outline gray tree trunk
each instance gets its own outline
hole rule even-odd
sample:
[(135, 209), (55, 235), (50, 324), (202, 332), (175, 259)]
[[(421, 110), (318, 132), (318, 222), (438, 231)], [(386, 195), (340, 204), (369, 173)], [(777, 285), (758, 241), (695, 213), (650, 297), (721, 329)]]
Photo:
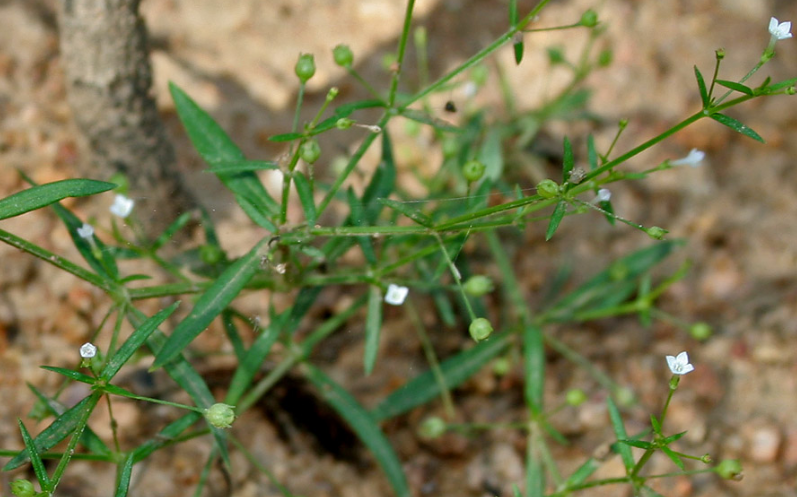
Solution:
[(89, 178), (106, 180), (117, 171), (125, 174), (130, 180), (130, 196), (136, 200), (135, 212), (150, 235), (156, 234), (180, 214), (196, 205), (194, 198), (184, 185), (176, 168), (175, 152), (168, 139), (151, 93), (152, 76), (147, 47), (146, 25), (138, 12), (140, 0), (61, 0), (59, 4), (61, 53), (66, 75), (68, 99), (76, 122), (85, 139), (89, 154), (88, 160), (83, 160), (78, 172)]

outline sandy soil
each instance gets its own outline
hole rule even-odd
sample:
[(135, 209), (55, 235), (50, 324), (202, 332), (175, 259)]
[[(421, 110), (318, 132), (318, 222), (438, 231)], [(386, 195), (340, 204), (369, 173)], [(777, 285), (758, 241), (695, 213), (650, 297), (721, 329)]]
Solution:
[[(668, 420), (672, 431), (690, 430), (682, 442), (684, 452), (742, 459), (746, 477), (740, 482), (723, 482), (714, 477), (674, 478), (658, 488), (665, 496), (797, 496), (797, 423), (794, 418), (797, 395), (797, 216), (793, 96), (758, 101), (732, 112), (768, 140), (762, 146), (715, 123), (700, 123), (630, 162), (628, 168), (641, 169), (700, 147), (709, 156), (702, 168), (664, 172), (647, 181), (613, 188), (616, 212), (643, 224), (662, 226), (690, 241), (669, 266), (691, 259), (691, 273), (663, 296), (661, 307), (684, 320), (710, 322), (717, 334), (702, 344), (670, 324), (658, 323), (646, 330), (635, 319), (616, 319), (556, 330), (556, 334), (636, 393), (640, 404), (626, 411), (631, 431), (642, 428), (666, 394), (664, 355), (688, 349), (697, 370), (682, 381)], [(147, 0), (141, 5), (152, 33), (157, 96), (181, 158), (178, 167), (216, 216), (223, 242), (233, 255), (245, 251), (259, 237), (212, 176), (200, 173), (202, 166), (180, 129), (165, 87), (169, 80), (177, 82), (217, 119), (250, 157), (273, 159), (283, 151), (265, 138), (289, 129), (295, 92), (293, 65), (299, 52), (314, 53), (319, 70), (310, 87), (308, 107), (313, 112), (330, 86), (339, 86), (344, 99), (364, 98), (362, 91), (331, 62), (330, 49), (339, 42), (352, 46), (359, 69), (369, 79), (385, 81), (380, 59), (395, 46), (405, 6), (390, 0), (271, 1)], [(631, 125), (618, 146), (622, 151), (663, 130), (699, 106), (692, 65), (710, 73), (716, 47), (728, 51), (723, 76), (737, 79), (756, 61), (768, 39), (766, 27), (771, 14), (782, 20), (797, 19), (797, 4), (787, 0), (713, 0), (654, 2), (603, 0), (597, 8), (608, 29), (606, 44), (615, 50), (615, 65), (591, 78), (595, 93), (592, 109), (606, 120), (592, 129), (600, 147), (611, 142), (618, 119), (628, 118)], [(71, 177), (81, 156), (66, 100), (58, 52), (54, 0), (0, 2), (0, 197), (25, 188), (14, 167), (43, 182)], [(52, 394), (59, 380), (38, 365), (74, 366), (76, 348), (90, 337), (110, 305), (100, 293), (24, 254), (0, 244), (0, 420), (0, 448), (21, 447), (15, 420), (30, 411), (34, 398), (25, 383)], [(236, 422), (234, 432), (244, 437), (255, 456), (297, 495), (322, 496), (390, 495), (382, 474), (296, 378)], [(433, 404), (391, 422), (384, 428), (395, 443), (416, 495), (510, 495), (511, 483), (523, 481), (524, 437), (515, 431), (498, 431), (471, 437), (453, 435), (430, 444), (413, 435), (420, 418), (438, 412)], [(650, 243), (645, 235), (625, 227), (611, 227), (588, 216), (566, 221), (553, 243), (541, 243), (542, 225), (530, 228), (526, 242), (534, 251), (509, 248), (533, 305), (559, 264), (571, 263), (579, 280), (600, 269), (609, 259)], [(361, 323), (344, 336), (334, 337), (315, 360), (368, 405), (425, 366), (416, 342), (407, 340), (408, 317), (392, 311), (385, 325), (383, 361), (374, 376), (361, 378)], [(433, 76), (455, 65), (506, 29), (505, 1), (429, 0), (418, 2), (418, 23), (428, 27)], [(191, 495), (210, 445), (204, 439), (157, 454), (136, 471), (134, 495), (163, 496)], [(463, 421), (509, 421), (523, 418), (518, 367), (501, 379), (487, 369), (457, 391), (455, 398)], [(574, 54), (583, 38), (568, 32), (527, 36), (527, 59), (516, 69), (508, 52), (499, 54), (523, 107), (533, 106), (553, 90), (560, 79), (546, 77), (544, 47), (559, 44)], [(557, 425), (574, 443), (555, 452), (566, 473), (612, 437), (602, 393), (594, 393), (583, 407), (563, 413)], [(0, 222), (1, 228), (77, 261), (68, 235), (53, 214), (43, 211)], [(175, 414), (168, 410), (121, 402), (114, 409), (125, 446), (153, 433)], [(206, 495), (278, 495), (277, 490), (238, 453), (233, 454), (232, 492), (216, 473)], [(108, 466), (80, 463), (71, 467), (58, 495), (103, 496), (112, 494), (113, 474)], [(573, 386), (596, 392), (593, 381), (552, 352), (549, 367), (551, 400)], [(777, 58), (764, 72), (779, 80), (797, 75), (797, 40), (779, 42)], [(573, 22), (591, 2), (554, 2), (539, 22), (545, 26)], [(425, 166), (423, 145), (406, 138), (397, 147), (403, 171)], [(82, 217), (106, 218), (110, 194), (87, 201), (64, 202)], [(461, 330), (442, 330), (433, 338), (443, 351), (457, 350), (466, 342)], [(548, 131), (558, 142), (566, 132), (583, 146), (584, 126), (556, 122)], [(321, 294), (319, 315), (339, 309), (350, 296), (334, 290)], [(221, 388), (231, 371), (224, 359), (201, 363)], [(266, 316), (264, 296), (252, 296), (242, 305), (253, 316)], [(323, 148), (344, 152), (356, 145), (356, 138), (337, 137)], [(223, 346), (223, 333), (215, 326), (200, 345), (208, 349)], [(493, 83), (478, 97), (485, 106), (500, 101)], [(610, 458), (598, 473), (611, 476), (621, 470), (618, 460)], [(60, 397), (68, 404), (86, 393), (73, 385)], [(103, 436), (111, 436), (100, 412), (91, 424)], [(0, 475), (1, 488), (26, 472)], [(615, 488), (582, 495), (627, 495)], [(654, 460), (654, 470), (671, 471), (671, 463)], [(401, 181), (409, 191), (416, 187), (408, 173)], [(154, 392), (169, 396), (171, 387), (155, 385)], [(144, 389), (131, 371), (128, 382)], [(153, 312), (159, 303), (147, 302), (146, 312)], [(34, 433), (45, 426), (27, 423)], [(337, 429), (339, 438), (322, 436)]]

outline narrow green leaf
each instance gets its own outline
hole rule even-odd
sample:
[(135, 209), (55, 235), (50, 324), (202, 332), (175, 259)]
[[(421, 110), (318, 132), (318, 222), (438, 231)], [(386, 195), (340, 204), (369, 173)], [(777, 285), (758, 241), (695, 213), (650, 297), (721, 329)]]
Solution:
[(702, 103), (705, 110), (709, 105), (709, 98), (705, 81), (701, 73), (695, 64), (694, 70)]
[(260, 370), (271, 349), (279, 337), (289, 313), (282, 313), (278, 319), (272, 320), (269, 324), (257, 337), (239, 364), (230, 383), (228, 391), (224, 402), (229, 405), (236, 405), (241, 397), (251, 385), (252, 380)]
[(567, 202), (561, 199), (557, 204), (550, 218), (548, 226), (546, 232), (546, 241), (550, 240), (555, 233), (558, 227), (566, 212)]
[[(622, 442), (628, 439), (627, 433), (619, 410), (611, 397), (607, 397), (607, 404), (611, 421), (617, 440)], [(627, 471), (631, 471), (634, 466), (634, 462), (632, 453), (630, 447), (624, 443), (620, 443), (615, 446), (620, 455), (624, 465)]]
[[(111, 451), (90, 427), (86, 427), (81, 436), (81, 444), (87, 448), (90, 453), (106, 456), (111, 455)], [(28, 387), (46, 407), (47, 411), (56, 418), (63, 414), (67, 409), (63, 404), (56, 400), (45, 395), (34, 386), (28, 383)]]
[(227, 337), (233, 347), (234, 353), (239, 363), (243, 360), (246, 353), (246, 347), (237, 326), (235, 324), (234, 319), (236, 316), (240, 317), (251, 324), (255, 333), (258, 333), (262, 330), (259, 329), (259, 321), (257, 320), (252, 321), (230, 309), (226, 309), (222, 314), (221, 318), (225, 331)]
[(521, 62), (523, 58), (524, 52), (524, 44), (522, 41), (513, 44), (514, 57), (517, 65), (519, 65)]
[(178, 231), (186, 226), (191, 220), (194, 214), (191, 210), (183, 213), (165, 229), (161, 235), (159, 235), (152, 245), (152, 250), (157, 250), (171, 240)]
[(649, 442), (631, 439), (618, 440), (622, 444), (632, 446), (638, 448), (644, 449), (648, 449), (653, 448), (653, 444)]
[(25, 426), (19, 418), (18, 421), (18, 425), (20, 429), (28, 457), (32, 464), (36, 477), (40, 484), (42, 491), (49, 492), (51, 490), (51, 482), (38, 451), (37, 450), (34, 441)]
[(174, 312), (180, 304), (178, 300), (170, 306), (160, 311), (152, 317), (148, 319), (134, 331), (116, 352), (112, 358), (108, 361), (100, 374), (100, 378), (106, 382), (111, 381), (121, 368), (146, 341), (159, 325)]
[(461, 132), (460, 128), (440, 118), (434, 117), (427, 113), (419, 110), (407, 108), (401, 111), (401, 115), (407, 119), (431, 126), (436, 129), (443, 132)]
[(197, 301), (194, 307), (187, 317), (176, 327), (163, 346), (158, 352), (152, 368), (159, 368), (179, 355), (184, 348), (188, 346), (195, 337), (204, 330), (217, 315), (221, 313), (232, 300), (240, 293), (251, 278), (259, 268), (260, 260), (265, 254), (269, 238), (265, 237), (245, 255), (225, 269), (221, 276), (209, 287)]
[(433, 226), (433, 222), (430, 217), (415, 209), (409, 206), (409, 204), (386, 198), (379, 198), (378, 201), (384, 205), (402, 214), (423, 227), (431, 228)]
[(533, 437), (528, 445), (526, 457), (526, 491), (527, 497), (544, 497), (545, 491), (546, 481), (540, 449), (537, 445), (543, 443)]
[(171, 423), (164, 428), (155, 436), (137, 447), (132, 453), (135, 464), (146, 459), (158, 449), (170, 446), (174, 444), (176, 438), (182, 434), (203, 417), (200, 413), (191, 411)]
[(311, 228), (315, 226), (317, 217), (312, 187), (303, 173), (296, 171), (293, 176), (294, 184), (301, 203), (303, 208), (307, 225)]
[(723, 80), (717, 79), (716, 83), (722, 86), (739, 92), (750, 96), (754, 96), (754, 92), (753, 89), (743, 84), (727, 80)]
[(665, 453), (673, 462), (677, 467), (683, 471), (685, 470), (685, 466), (683, 462), (680, 457), (673, 451), (667, 447), (661, 447), (661, 451)]
[[(93, 410), (100, 398), (99, 394), (93, 394), (83, 399), (54, 420), (52, 424), (43, 430), (34, 440), (34, 446), (37, 453), (42, 453), (49, 450), (69, 436), (73, 434), (79, 428), (79, 424), (84, 415), (89, 411)], [(23, 450), (3, 467), (3, 471), (8, 471), (17, 468), (29, 460), (27, 450)]]
[(657, 434), (661, 434), (661, 429), (662, 429), (661, 425), (658, 420), (654, 414), (651, 414), (650, 419), (651, 417), (651, 424), (653, 431)]
[(587, 139), (587, 144), (588, 160), (590, 172), (591, 171), (598, 168), (598, 155), (595, 144), (594, 139), (594, 135), (590, 134)]
[(383, 208), (383, 204), (377, 201), (381, 198), (386, 198), (395, 190), (396, 170), (395, 161), (393, 153), (392, 144), (387, 130), (383, 130), (381, 137), (382, 141), (382, 150), (381, 161), (373, 175), (370, 182), (363, 193), (362, 200), (366, 222), (369, 224), (375, 224)]
[(604, 211), (604, 216), (613, 227), (616, 223), (616, 218), (611, 200), (606, 200), (608, 201), (603, 201), (599, 202), (599, 207)]
[(132, 470), (135, 462), (132, 452), (126, 456), (123, 464), (119, 465), (119, 470), (117, 477), (115, 497), (125, 497), (128, 495), (129, 487), (132, 475)]
[(39, 366), (43, 369), (57, 373), (76, 381), (92, 385), (96, 383), (97, 380), (95, 378), (76, 371), (64, 368), (49, 366)]
[(762, 137), (756, 133), (756, 132), (739, 121), (729, 116), (720, 113), (710, 114), (711, 118), (720, 123), (742, 134), (762, 143), (765, 143)]
[(232, 174), (251, 171), (272, 170), (278, 170), (280, 166), (276, 163), (271, 161), (251, 160), (233, 160), (231, 161), (222, 161), (210, 163), (206, 172), (217, 174)]
[(545, 356), (543, 331), (537, 326), (530, 324), (526, 324), (523, 330), (523, 351), (525, 379), (525, 396), (526, 402), (532, 413), (538, 414), (543, 412), (543, 399), (545, 367)]
[(361, 404), (344, 389), (319, 369), (309, 364), (304, 364), (307, 376), (323, 397), (344, 419), (368, 448), (381, 467), (397, 497), (407, 497), (411, 495), (401, 464), (389, 441), (382, 432), (374, 418)]
[[(510, 0), (509, 7), (509, 15), (510, 27), (513, 28), (517, 27), (518, 22), (519, 18), (517, 0)], [(521, 37), (521, 40), (513, 44), (515, 61), (518, 66), (521, 62), (523, 57), (524, 49), (523, 43)], [(518, 34), (522, 37), (522, 32)]]
[(676, 240), (656, 243), (615, 261), (602, 271), (570, 293), (550, 307), (547, 313), (550, 319), (559, 320), (568, 319), (575, 313), (616, 305), (626, 299), (628, 295), (636, 289), (635, 280), (651, 269), (674, 251), (682, 242)]
[(365, 374), (370, 375), (373, 370), (376, 361), (382, 323), (382, 292), (378, 285), (371, 285), (369, 290), (365, 328), (365, 341), (364, 364)]
[(594, 458), (589, 458), (566, 479), (563, 490), (575, 487), (585, 482), (602, 464), (602, 463)]
[(290, 312), (289, 318), (285, 326), (285, 332), (292, 336), (296, 331), (300, 322), (308, 312), (310, 308), (316, 300), (324, 287), (319, 286), (315, 287), (305, 287), (300, 290), (299, 294), (296, 298)]
[[(509, 334), (503, 333), (492, 337), (440, 363), (440, 372), (443, 376), (445, 385), (452, 389), (460, 385), (478, 371), (491, 360), (505, 350), (509, 342)], [(379, 421), (391, 418), (406, 412), (415, 407), (426, 403), (440, 394), (440, 388), (433, 371), (427, 371), (412, 379), (388, 396), (372, 411), (372, 415)]]
[(787, 87), (794, 86), (797, 82), (797, 78), (793, 78), (786, 80), (773, 84), (770, 86), (765, 86), (765, 90), (770, 93), (780, 90)]
[[(367, 226), (363, 206), (352, 188), (347, 189), (347, 198), (350, 209), (350, 214), (349, 219), (354, 226)], [(368, 265), (373, 266), (377, 264), (377, 257), (370, 237), (366, 236), (357, 236), (357, 241), (361, 248)]]
[[(180, 119), (197, 151), (208, 164), (245, 161), (244, 155), (219, 125), (184, 92), (171, 82), (169, 88)], [(279, 206), (268, 193), (253, 171), (246, 171), (233, 174), (217, 173), (218, 177), (226, 187), (231, 190), (242, 209), (256, 224), (275, 233), (276, 228), (269, 218), (279, 212)]]
[(304, 137), (304, 135), (300, 133), (286, 133), (282, 134), (274, 135), (268, 138), (269, 141), (278, 143), (292, 141), (300, 139)]
[(568, 138), (565, 135), (563, 142), (563, 175), (562, 184), (568, 182), (574, 167), (575, 162), (571, 144)]
[(52, 204), (69, 197), (82, 197), (100, 193), (114, 189), (118, 186), (112, 183), (85, 179), (67, 179), (36, 186), (11, 195), (0, 200), (0, 220), (17, 216)]
[(664, 438), (663, 443), (665, 444), (669, 444), (683, 437), (687, 432), (688, 431), (684, 431), (668, 437)]

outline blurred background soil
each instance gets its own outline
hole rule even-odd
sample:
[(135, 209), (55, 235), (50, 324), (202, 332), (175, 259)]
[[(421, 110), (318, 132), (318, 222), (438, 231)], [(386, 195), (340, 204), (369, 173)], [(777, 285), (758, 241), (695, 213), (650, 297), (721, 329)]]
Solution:
[[(708, 152), (704, 166), (663, 172), (645, 181), (612, 186), (615, 212), (647, 226), (658, 225), (689, 241), (668, 266), (691, 260), (690, 274), (661, 298), (662, 307), (687, 322), (706, 321), (716, 334), (703, 344), (671, 324), (657, 322), (648, 330), (631, 317), (555, 329), (556, 334), (637, 395), (640, 404), (626, 410), (630, 433), (642, 429), (666, 397), (665, 355), (688, 350), (696, 371), (682, 380), (667, 420), (669, 432), (689, 431), (678, 446), (686, 453), (743, 460), (744, 480), (726, 483), (713, 476), (669, 479), (656, 488), (665, 496), (797, 496), (797, 229), (795, 99), (784, 96), (758, 100), (731, 112), (768, 141), (763, 146), (713, 122), (701, 122), (633, 160), (626, 167), (640, 170), (698, 148)], [(331, 61), (331, 47), (344, 42), (354, 50), (356, 67), (369, 81), (386, 82), (381, 58), (395, 48), (405, 5), (394, 0), (238, 0), (144, 0), (142, 10), (151, 31), (157, 98), (180, 157), (176, 166), (216, 219), (223, 244), (233, 256), (244, 252), (264, 234), (250, 224), (212, 174), (206, 174), (177, 120), (166, 86), (173, 80), (215, 117), (250, 158), (274, 160), (285, 150), (266, 138), (290, 129), (296, 86), (293, 67), (299, 53), (314, 53), (318, 71), (309, 86), (307, 114), (314, 113), (330, 86), (341, 88), (340, 103), (367, 95)], [(603, 43), (614, 51), (614, 65), (588, 79), (595, 93), (590, 108), (605, 120), (594, 129), (559, 121), (544, 131), (558, 144), (566, 132), (583, 151), (586, 132), (593, 132), (600, 150), (610, 144), (621, 117), (631, 122), (617, 149), (625, 150), (662, 131), (700, 107), (692, 65), (709, 77), (717, 47), (727, 51), (720, 77), (737, 80), (755, 63), (768, 40), (768, 19), (797, 20), (797, 4), (790, 0), (673, 0), (666, 2), (623, 0), (551, 2), (535, 27), (575, 23), (586, 8), (595, 7), (608, 30)], [(16, 167), (42, 183), (72, 177), (81, 154), (67, 104), (59, 57), (55, 0), (0, 0), (0, 197), (25, 188)], [(60, 381), (38, 365), (75, 367), (78, 346), (92, 337), (110, 303), (98, 291), (7, 245), (0, 245), (0, 440), (0, 448), (22, 447), (15, 419), (27, 415), (35, 400), (26, 383), (53, 394)], [(382, 473), (297, 378), (277, 388), (272, 398), (238, 419), (233, 429), (276, 477), (299, 496), (390, 495)], [(441, 413), (437, 402), (385, 424), (417, 495), (510, 495), (511, 484), (523, 482), (524, 435), (508, 430), (422, 442), (413, 432), (424, 415)], [(542, 243), (543, 224), (530, 226), (523, 247), (507, 245), (533, 306), (559, 266), (571, 263), (576, 280), (584, 280), (613, 258), (651, 243), (645, 234), (621, 225), (612, 227), (590, 214), (566, 219), (553, 242)], [(375, 374), (362, 379), (362, 321), (351, 321), (351, 329), (331, 339), (314, 360), (368, 406), (426, 367), (406, 316), (399, 309), (386, 315), (382, 355)], [(507, 29), (505, 0), (419, 0), (415, 24), (427, 26), (433, 78), (459, 63)], [(547, 394), (554, 404), (568, 388), (581, 387), (591, 394), (586, 404), (558, 415), (555, 424), (573, 443), (554, 451), (566, 475), (612, 438), (602, 394), (588, 376), (551, 351)], [(507, 49), (495, 60), (510, 78), (521, 108), (536, 106), (562, 82), (562, 74), (549, 72), (544, 48), (559, 45), (574, 57), (586, 37), (576, 31), (527, 34), (525, 62), (516, 68)], [(133, 495), (164, 496), (191, 495), (211, 443), (201, 439), (159, 453), (136, 469)], [(519, 365), (499, 379), (487, 368), (455, 393), (459, 414), (464, 421), (514, 421), (524, 419)], [(44, 210), (1, 222), (0, 228), (78, 261), (66, 230), (51, 212)], [(171, 410), (120, 401), (114, 405), (123, 445), (130, 447), (174, 417)], [(112, 494), (113, 472), (109, 465), (75, 463), (59, 490), (59, 495), (103, 496)], [(264, 496), (280, 494), (234, 450), (233, 491), (216, 474), (206, 495)], [(436, 167), (435, 151), (395, 130), (401, 183), (409, 192), (419, 188), (410, 170)], [(761, 72), (777, 81), (797, 75), (797, 40), (779, 41), (776, 58)], [(332, 157), (352, 151), (362, 134), (330, 132), (318, 170), (330, 177)], [(111, 193), (85, 200), (63, 202), (83, 218), (107, 226)], [(466, 345), (465, 326), (431, 330), (443, 356)], [(317, 316), (343, 308), (361, 288), (330, 289), (321, 294)], [(230, 361), (210, 358), (198, 365), (222, 387), (230, 374)], [(252, 295), (241, 305), (255, 318), (267, 316), (265, 295)], [(475, 102), (501, 109), (495, 76)], [(200, 348), (228, 347), (217, 325), (201, 336)], [(598, 474), (609, 477), (622, 471), (618, 458), (609, 458)], [(102, 437), (111, 437), (100, 409), (91, 424)], [(628, 495), (626, 488), (588, 490), (581, 495)], [(69, 404), (87, 393), (73, 385), (60, 398)], [(10, 480), (30, 475), (22, 470), (0, 476), (4, 494)], [(655, 459), (652, 472), (675, 471), (671, 462)], [(446, 99), (464, 100), (460, 90), (436, 97), (441, 111)], [(170, 395), (170, 386), (147, 385), (160, 395)], [(433, 324), (431, 310), (419, 302), (427, 324)], [(155, 312), (160, 302), (144, 302), (144, 311)], [(132, 371), (126, 380), (143, 389)], [(33, 433), (46, 427), (27, 423)]]

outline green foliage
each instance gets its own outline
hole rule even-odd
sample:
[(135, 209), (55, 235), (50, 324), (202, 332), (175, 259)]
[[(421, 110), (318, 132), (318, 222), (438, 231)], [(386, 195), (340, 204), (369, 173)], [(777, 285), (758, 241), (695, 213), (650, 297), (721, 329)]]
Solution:
[[(516, 64), (522, 63), (529, 24), (550, 1), (544, 0), (525, 13), (510, 0), (508, 31), (430, 84), (426, 67), (419, 67), (420, 86), (411, 88), (402, 80), (414, 2), (410, 0), (397, 50), (391, 57), (390, 80), (380, 92), (355, 71), (353, 53), (345, 44), (333, 48), (333, 59), (373, 97), (328, 108), (340, 93), (333, 87), (312, 121), (299, 124), (305, 84), (317, 71), (313, 55), (301, 54), (294, 68), (299, 81), (294, 126), (269, 140), (286, 144), (288, 159), (277, 162), (247, 158), (227, 133), (177, 85), (169, 85), (177, 113), (195, 149), (262, 235), (258, 243), (229, 253), (245, 253), (235, 260), (224, 250), (208, 212), (200, 211), (204, 242), (175, 254), (162, 250), (195, 215), (185, 212), (154, 240), (142, 240), (115, 225), (86, 238), (77, 232), (84, 222), (58, 202), (66, 198), (94, 195), (113, 189), (114, 184), (85, 179), (65, 180), (30, 188), (0, 200), (0, 220), (51, 205), (70, 236), (86, 268), (0, 229), (0, 240), (60, 268), (106, 293), (112, 307), (96, 334), (109, 334), (111, 347), (78, 368), (45, 366), (62, 381), (88, 383), (92, 392), (71, 407), (31, 386), (49, 423), (35, 438), (19, 423), (24, 448), (3, 467), (7, 472), (29, 462), (44, 494), (55, 490), (78, 448), (84, 456), (117, 466), (116, 496), (127, 496), (134, 466), (162, 448), (207, 434), (213, 443), (196, 494), (218, 459), (230, 470), (229, 441), (241, 448), (234, 422), (289, 374), (303, 376), (350, 426), (382, 470), (396, 496), (413, 494), (391, 439), (392, 423), (381, 423), (415, 410), (433, 410), (440, 399), (445, 416), (424, 415), (416, 431), (425, 439), (484, 426), (459, 424), (452, 391), (493, 363), (492, 375), (519, 371), (527, 417), (504, 421), (526, 434), (525, 496), (566, 495), (598, 485), (627, 484), (635, 493), (650, 492), (642, 470), (654, 452), (664, 453), (682, 473), (694, 457), (676, 451), (681, 434), (665, 435), (667, 407), (680, 379), (672, 380), (667, 401), (646, 432), (628, 435), (620, 408), (633, 403), (633, 394), (550, 333), (551, 326), (634, 315), (646, 326), (656, 319), (677, 321), (656, 307), (656, 299), (685, 274), (686, 266), (662, 277), (656, 267), (682, 245), (681, 241), (664, 240), (668, 230), (619, 217), (607, 199), (591, 197), (615, 181), (646, 178), (673, 166), (668, 162), (642, 173), (622, 171), (622, 164), (696, 121), (707, 117), (763, 143), (759, 134), (725, 113), (731, 107), (762, 96), (793, 92), (794, 79), (752, 87), (744, 83), (763, 63), (739, 81), (717, 79), (721, 56), (709, 81), (694, 67), (702, 109), (651, 139), (618, 155), (613, 149), (628, 121), (621, 122), (613, 144), (598, 144), (590, 134), (585, 141), (563, 137), (561, 162), (531, 183), (521, 170), (537, 135), (553, 120), (595, 120), (589, 110), (590, 91), (583, 82), (591, 71), (610, 65), (611, 49), (592, 50), (604, 29), (592, 9), (557, 29), (587, 30), (590, 36), (579, 57), (566, 58), (564, 48), (548, 48), (550, 60), (571, 71), (571, 82), (536, 109), (521, 109), (500, 70), (504, 109), (479, 108), (474, 99), (446, 107), (461, 114), (456, 118), (435, 111), (430, 96), (447, 97), (460, 85), (481, 89), (491, 76), (486, 59), (511, 46)], [(521, 236), (542, 234), (537, 222), (545, 222), (545, 241), (574, 236), (564, 219), (573, 215), (603, 216), (657, 240), (612, 262), (582, 283), (569, 285), (565, 268), (552, 278), (548, 299), (530, 299), (510, 256), (537, 257)], [(567, 442), (550, 421), (560, 409), (577, 409), (589, 397), (581, 389), (552, 394), (546, 387), (546, 362), (553, 353), (583, 369), (608, 393), (606, 402), (616, 442), (610, 447), (622, 460), (626, 476), (609, 480), (592, 478), (604, 462), (591, 457), (567, 476), (560, 474), (549, 445)], [(314, 354), (336, 330), (346, 329), (362, 337), (363, 374), (378, 373), (386, 328), (403, 312), (414, 329), (399, 334), (401, 341), (418, 341), (429, 366), (366, 408), (351, 389), (322, 370)], [(152, 437), (133, 448), (109, 447), (86, 423), (97, 406), (118, 396), (186, 411)], [(221, 404), (191, 362), (198, 352), (193, 341), (220, 317), (231, 346), (223, 351), (235, 367)], [(440, 147), (440, 162), (429, 170), (410, 171), (426, 194), (413, 198), (398, 180), (402, 154), (394, 154), (394, 120), (414, 125), (414, 136), (429, 135), (429, 147)], [(143, 396), (113, 383), (121, 369), (147, 354), (154, 357), (153, 369), (162, 368), (190, 398), (191, 406)], [(312, 167), (325, 159), (316, 136), (325, 133), (360, 133), (368, 129), (335, 178)], [(240, 310), (242, 294), (264, 291), (282, 297), (264, 309), (263, 325)], [(171, 280), (163, 284), (149, 274), (124, 274), (120, 259), (149, 259)], [(345, 307), (321, 318), (316, 303), (327, 287), (337, 295), (354, 295)], [(256, 173), (267, 169), (282, 172), (282, 196), (272, 198)], [(139, 299), (188, 297), (147, 316), (137, 306)], [(461, 347), (440, 358), (432, 334), (457, 334)], [(428, 61), (426, 31), (416, 30), (415, 41), (419, 66)], [(704, 470), (735, 479), (742, 470), (737, 461)], [(695, 339), (708, 340), (712, 329), (704, 323), (683, 326)], [(407, 302), (385, 299), (384, 288), (409, 287)], [(14, 495), (36, 495), (32, 482), (14, 481)], [(368, 125), (358, 121), (365, 109), (382, 114)], [(119, 337), (125, 320), (134, 330), (123, 342)], [(51, 475), (43, 462), (48, 457), (60, 460)], [(289, 210), (298, 208), (301, 222), (289, 224)], [(439, 325), (426, 332), (426, 315), (439, 319)], [(356, 171), (370, 171), (361, 182), (351, 181)], [(169, 335), (159, 329), (171, 318), (173, 325)], [(366, 155), (378, 139), (382, 151)], [(366, 157), (377, 157), (378, 164), (366, 164)], [(65, 442), (64, 452), (49, 452)], [(643, 449), (638, 459), (630, 447)], [(717, 86), (729, 91), (715, 96)]]

